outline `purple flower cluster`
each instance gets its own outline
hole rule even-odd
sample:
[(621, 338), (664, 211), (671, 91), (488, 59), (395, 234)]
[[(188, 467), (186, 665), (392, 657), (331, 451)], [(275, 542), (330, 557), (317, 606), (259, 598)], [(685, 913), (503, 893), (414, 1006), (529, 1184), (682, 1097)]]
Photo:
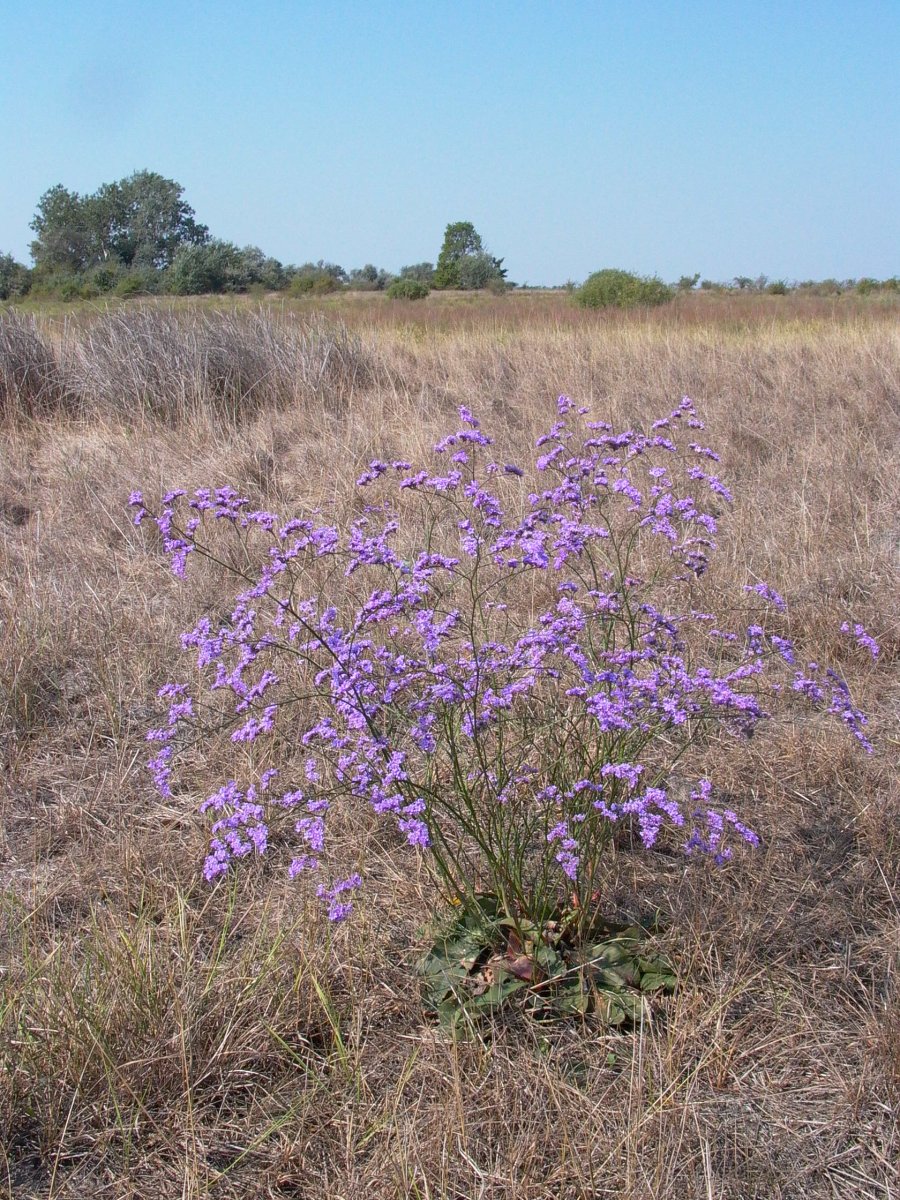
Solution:
[[(487, 886), (528, 913), (550, 874), (591, 898), (614, 826), (632, 823), (645, 847), (654, 847), (664, 827), (686, 831), (685, 850), (728, 860), (731, 834), (754, 845), (759, 839), (734, 813), (713, 807), (711, 781), (701, 780), (685, 809), (669, 788), (670, 768), (699, 734), (717, 728), (744, 737), (765, 718), (762, 684), (772, 669), (796, 661), (792, 642), (756, 622), (740, 633), (716, 627), (716, 616), (693, 608), (693, 594), (715, 548), (718, 510), (732, 495), (709, 466), (718, 456), (696, 442), (679, 451), (680, 430), (703, 428), (689, 398), (645, 432), (614, 430), (561, 396), (554, 425), (537, 441), (534, 471), (490, 458), (492, 442), (468, 408), (460, 408), (460, 427), (435, 445), (441, 471), (417, 470), (408, 462), (373, 460), (359, 477), (359, 487), (379, 494), (344, 531), (314, 515), (283, 521), (273, 513), (256, 511), (231, 488), (168, 491), (154, 516), (134, 492), (135, 523), (155, 520), (176, 574), (182, 575), (191, 552), (215, 558), (210, 530), (224, 528), (243, 541), (242, 562), (260, 562), (258, 571), (234, 570), (242, 587), (222, 618), (203, 617), (182, 639), (205, 683), (209, 736), (226, 737), (252, 783), (226, 782), (201, 805), (215, 814), (204, 875), (214, 880), (236, 859), (266, 852), (270, 822), (291, 811), (300, 852), (290, 863), (291, 877), (318, 871), (328, 852), (328, 819), (336, 801), (359, 800), (392, 819), (405, 842), (425, 853), (448, 889), (460, 896)], [(161, 792), (171, 794), (176, 729), (201, 719), (186, 686), (172, 684), (159, 693), (170, 702), (166, 723), (147, 737), (160, 745), (149, 764)], [(863, 744), (864, 718), (833, 671), (820, 683), (813, 665), (795, 675), (794, 688), (839, 717)], [(355, 873), (316, 888), (333, 921), (346, 917), (361, 881)], [(779, 613), (787, 606), (778, 594), (762, 582), (747, 588)], [(660, 611), (655, 596), (683, 591), (686, 613)], [(417, 553), (401, 550), (407, 521), (416, 532)], [(286, 786), (275, 790), (273, 759)]]
[(874, 638), (867, 632), (862, 624), (857, 623), (853, 624), (851, 632), (851, 626), (849, 622), (843, 622), (841, 626), (841, 632), (853, 636), (858, 646), (868, 651), (874, 661), (878, 658), (880, 651), (880, 647)]

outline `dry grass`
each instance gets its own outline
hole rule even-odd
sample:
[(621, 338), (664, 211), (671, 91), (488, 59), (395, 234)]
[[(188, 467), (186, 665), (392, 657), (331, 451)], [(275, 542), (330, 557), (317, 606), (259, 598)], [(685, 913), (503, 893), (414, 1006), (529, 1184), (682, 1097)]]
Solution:
[[(25, 387), (12, 369), (0, 373), (0, 788), (0, 1194), (18, 1197), (505, 1197), (747, 1198), (890, 1197), (900, 1195), (900, 962), (900, 789), (898, 785), (900, 514), (900, 335), (886, 308), (764, 315), (705, 307), (705, 317), (603, 319), (561, 308), (555, 300), (532, 307), (345, 305), (346, 332), (305, 311), (166, 306), (0, 326), (0, 363), (25, 352), (54, 383)], [(620, 1035), (589, 1024), (540, 1029), (513, 1015), (470, 1042), (453, 1042), (424, 1022), (410, 966), (431, 894), (412, 857), (373, 821), (343, 830), (347, 854), (364, 861), (369, 884), (355, 920), (334, 930), (284, 874), (287, 850), (212, 892), (198, 878), (205, 834), (191, 795), (162, 804), (145, 777), (143, 736), (182, 629), (208, 594), (209, 580), (176, 585), (156, 548), (128, 523), (128, 490), (233, 482), (269, 508), (350, 504), (359, 464), (373, 455), (414, 457), (442, 432), (455, 403), (469, 402), (512, 448), (525, 448), (563, 390), (619, 423), (659, 415), (685, 392), (696, 398), (739, 500), (719, 557), (722, 588), (767, 577), (795, 603), (793, 634), (808, 656), (839, 662), (872, 718), (878, 754), (863, 762), (838, 731), (797, 719), (718, 771), (765, 837), (766, 848), (719, 872), (662, 855), (619, 855), (619, 908), (661, 904), (672, 918), (665, 940), (685, 979), (679, 995), (636, 1034)], [(876, 673), (834, 631), (849, 612), (882, 636), (884, 660)]]

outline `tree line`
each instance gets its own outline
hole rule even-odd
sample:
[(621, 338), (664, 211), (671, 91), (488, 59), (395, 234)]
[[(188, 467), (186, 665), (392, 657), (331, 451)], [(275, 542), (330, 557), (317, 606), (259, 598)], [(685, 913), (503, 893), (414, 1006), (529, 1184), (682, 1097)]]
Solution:
[(30, 293), (70, 299), (113, 293), (121, 296), (166, 293), (178, 295), (252, 291), (286, 291), (296, 295), (322, 294), (343, 289), (389, 291), (396, 295), (417, 298), (433, 289), (507, 288), (502, 260), (489, 255), (471, 222), (457, 222), (447, 226), (437, 263), (423, 262), (403, 266), (396, 274), (370, 264), (348, 271), (338, 264), (321, 259), (297, 265), (283, 263), (253, 245), (241, 247), (213, 236), (184, 198), (181, 184), (145, 169), (83, 196), (57, 183), (40, 197), (30, 228), (35, 236), (30, 245), (33, 266), (27, 267), (8, 254), (0, 254), (0, 299), (15, 299)]
[[(40, 197), (32, 223), (31, 268), (16, 261), (12, 255), (0, 253), (0, 300), (16, 300), (29, 294), (69, 299), (165, 293), (179, 295), (276, 291), (298, 296), (324, 294), (341, 290), (385, 291), (391, 298), (422, 299), (433, 289), (491, 290), (499, 293), (516, 286), (509, 281), (502, 260), (489, 253), (471, 221), (448, 223), (436, 263), (422, 262), (404, 266), (395, 274), (370, 263), (349, 271), (327, 260), (286, 265), (253, 245), (241, 247), (213, 236), (184, 199), (183, 186), (155, 172), (143, 170), (82, 196), (57, 183)], [(820, 296), (845, 293), (900, 292), (900, 278), (808, 281), (798, 283), (739, 275), (727, 283), (701, 278), (700, 274), (685, 275), (672, 284), (620, 270), (606, 269), (592, 274), (580, 287), (571, 281), (561, 286), (587, 307), (653, 305), (669, 302), (676, 294), (694, 291), (782, 294), (797, 290)]]

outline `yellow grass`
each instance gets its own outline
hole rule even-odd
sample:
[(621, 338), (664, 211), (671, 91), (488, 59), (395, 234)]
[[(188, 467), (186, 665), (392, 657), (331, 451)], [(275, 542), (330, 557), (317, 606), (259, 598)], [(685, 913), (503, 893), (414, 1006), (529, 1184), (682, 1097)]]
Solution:
[[(10, 368), (0, 375), (0, 942), (0, 1193), (16, 1197), (468, 1197), (767, 1198), (898, 1195), (900, 1152), (900, 908), (900, 676), (900, 332), (891, 306), (818, 302), (810, 309), (699, 296), (668, 312), (609, 317), (578, 313), (556, 296), (391, 305), (377, 297), (335, 303), (324, 319), (305, 305), (145, 305), (36, 314), (35, 335), (53, 356), (53, 380), (29, 402)], [(700, 409), (738, 503), (724, 527), (715, 587), (768, 579), (794, 604), (794, 635), (806, 657), (838, 664), (871, 717), (877, 754), (864, 760), (841, 731), (813, 721), (781, 726), (727, 764), (724, 782), (766, 843), (723, 870), (664, 856), (621, 854), (616, 906), (661, 905), (671, 918), (664, 940), (684, 979), (678, 995), (638, 1032), (620, 1035), (589, 1023), (539, 1028), (512, 1014), (471, 1042), (455, 1042), (424, 1020), (412, 964), (432, 895), (415, 857), (375, 820), (347, 821), (340, 834), (348, 860), (364, 862), (366, 888), (353, 921), (329, 929), (315, 901), (285, 876), (290, 847), (212, 890), (199, 877), (206, 832), (191, 794), (161, 802), (146, 775), (144, 737), (185, 628), (210, 596), (208, 578), (178, 585), (153, 540), (131, 526), (126, 507), (129, 490), (234, 483), (262, 506), (289, 513), (314, 503), (349, 509), (358, 468), (372, 456), (419, 458), (467, 402), (512, 454), (523, 457), (563, 391), (617, 424), (651, 421), (689, 393)], [(884, 644), (877, 671), (836, 630), (848, 616), (865, 623)], [(216, 783), (216, 763), (190, 752)]]

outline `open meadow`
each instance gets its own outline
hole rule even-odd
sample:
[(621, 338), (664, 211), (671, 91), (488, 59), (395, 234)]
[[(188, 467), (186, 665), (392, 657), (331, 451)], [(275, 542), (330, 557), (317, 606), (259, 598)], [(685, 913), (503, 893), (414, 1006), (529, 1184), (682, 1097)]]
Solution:
[[(292, 302), (248, 298), (31, 306), (0, 312), (0, 1194), (18, 1198), (261, 1197), (570, 1200), (792, 1200), (900, 1197), (900, 306), (893, 297), (687, 295), (657, 310), (610, 314), (575, 309), (561, 292), (391, 302), (376, 294)], [(514, 1006), (460, 1038), (425, 1015), (415, 965), (437, 897), (421, 856), (390, 826), (362, 808), (335, 815), (332, 851), (365, 878), (349, 920), (330, 924), (312, 888), (287, 873), (293, 849), (284, 838), (210, 885), (201, 875), (211, 824), (198, 805), (222, 779), (219, 742), (185, 745), (186, 774), (163, 799), (147, 771), (147, 730), (165, 718), (157, 689), (192, 670), (179, 636), (225, 603), (214, 565), (175, 579), (154, 527), (133, 524), (128, 494), (232, 485), (258, 509), (293, 517), (318, 506), (339, 525), (359, 510), (356, 480), (371, 459), (424, 461), (467, 404), (495, 437), (504, 462), (527, 459), (564, 393), (616, 428), (646, 427), (691, 396), (734, 498), (705, 587), (714, 600), (764, 580), (786, 597), (797, 652), (838, 670), (868, 718), (869, 755), (840, 726), (798, 708), (745, 742), (707, 748), (719, 790), (763, 839), (723, 864), (617, 840), (608, 916), (626, 920), (659, 909), (662, 947), (679, 972), (679, 986), (629, 1032), (606, 1028), (595, 1016), (540, 1024)], [(880, 642), (877, 663), (839, 629), (858, 621)]]

